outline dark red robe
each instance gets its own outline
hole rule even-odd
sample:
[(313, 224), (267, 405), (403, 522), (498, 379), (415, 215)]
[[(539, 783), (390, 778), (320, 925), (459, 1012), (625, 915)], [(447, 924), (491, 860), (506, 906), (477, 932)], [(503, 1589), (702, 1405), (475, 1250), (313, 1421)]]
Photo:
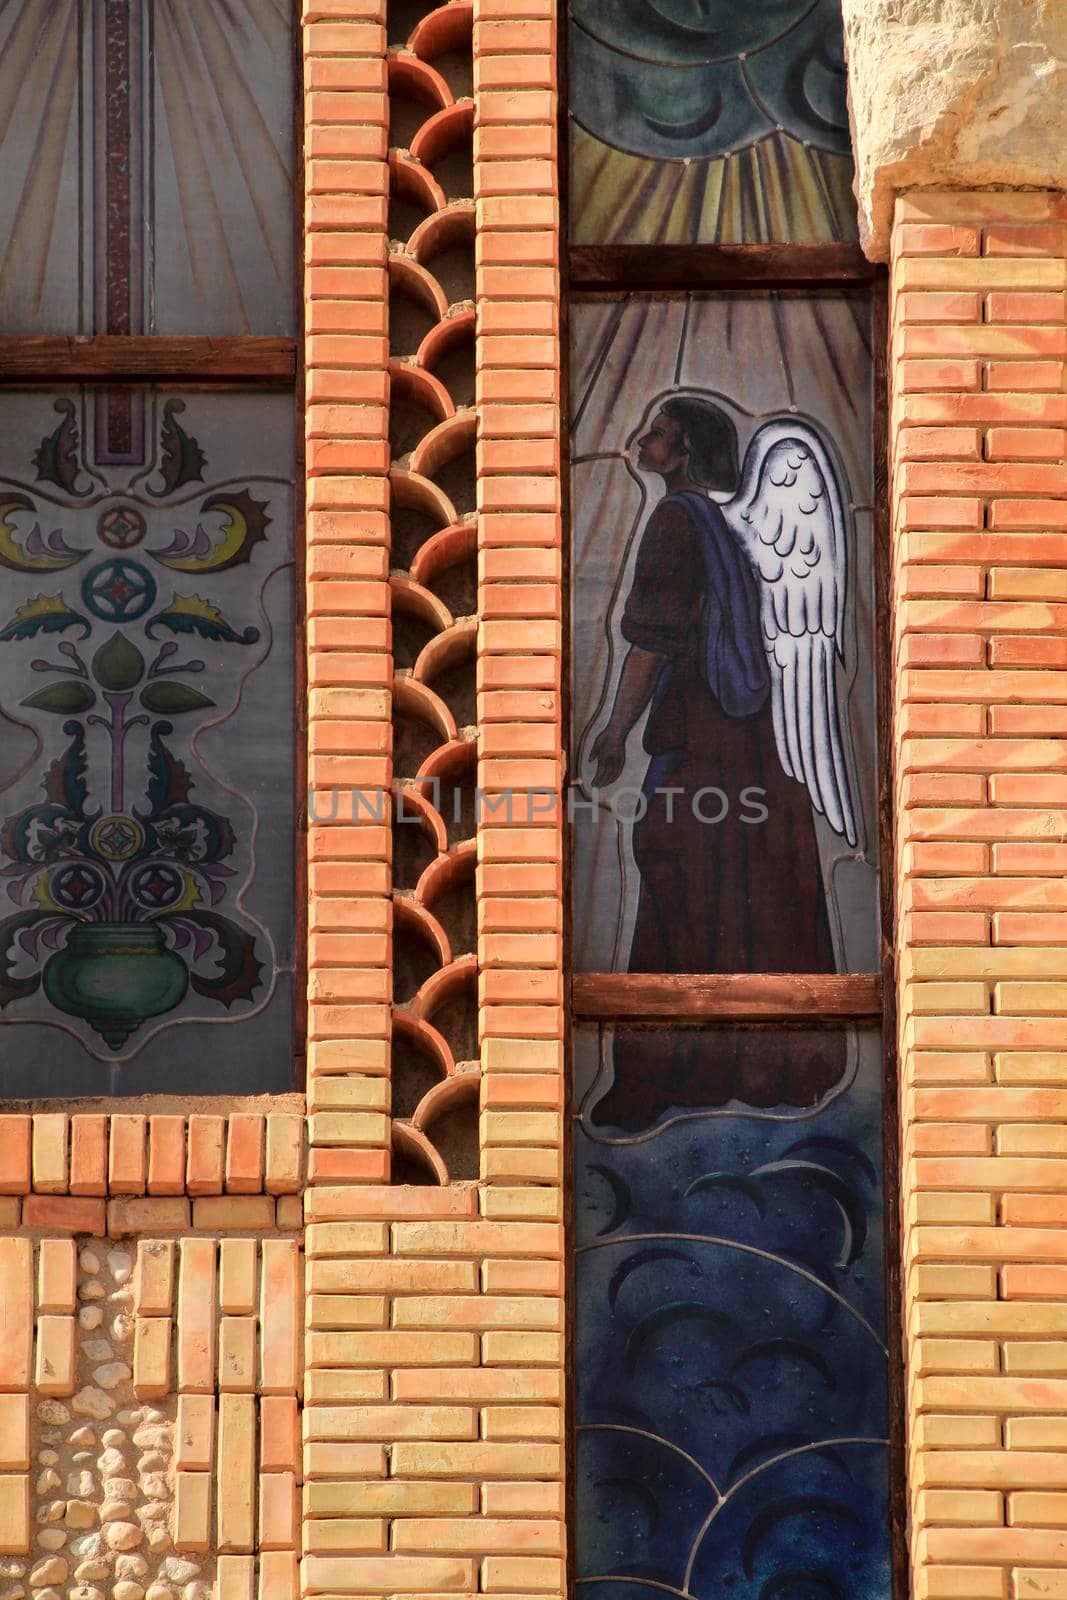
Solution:
[[(714, 501), (694, 508), (691, 495), (670, 496), (654, 510), (644, 530), (621, 626), (628, 642), (665, 658), (646, 726), (643, 745), (650, 759), (644, 785), (648, 811), (634, 826), (634, 853), (640, 873), (639, 899), (628, 965), (632, 973), (834, 972), (836, 968), (810, 797), (803, 785), (784, 774), (775, 741), (765, 660), (752, 655), (761, 650), (757, 579)], [(639, 1029), (617, 1029), (614, 1048), (615, 1082), (594, 1112), (595, 1122), (630, 1128), (648, 1125), (669, 1107), (716, 1107), (734, 1099), (757, 1107), (813, 1105), (842, 1076), (845, 1038), (839, 1033), (721, 1029), (676, 1034), (668, 1051)], [(728, 716), (722, 702), (758, 709)], [(767, 808), (767, 820), (753, 823), (757, 805)], [(708, 538), (724, 542), (711, 553), (702, 546)], [(744, 623), (731, 630), (731, 609)], [(682, 790), (670, 797), (655, 790)]]

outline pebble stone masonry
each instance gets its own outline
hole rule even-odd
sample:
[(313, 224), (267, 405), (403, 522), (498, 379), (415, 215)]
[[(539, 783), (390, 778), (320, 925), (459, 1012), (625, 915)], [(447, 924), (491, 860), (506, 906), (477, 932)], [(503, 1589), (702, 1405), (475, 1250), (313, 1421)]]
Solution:
[[(394, 870), (394, 831), (369, 814), (331, 814), (335, 787), (387, 788), (394, 777), (392, 716), (426, 724), (434, 753), (396, 775), (477, 773), (484, 792), (562, 786), (559, 183), (554, 0), (448, 0), (431, 23), (404, 1), (308, 0), (304, 10), (308, 748), (310, 752), (307, 1099), (33, 1108), (0, 1116), (0, 1600), (295, 1600), (299, 1596), (554, 1598), (566, 1593), (562, 837), (559, 814), (493, 814), (468, 838), (425, 809), (430, 866), (413, 883)], [(1041, 173), (1026, 173), (1018, 96), (1011, 99), (1011, 174), (998, 184), (985, 136), (981, 183), (965, 160), (968, 100), (948, 97), (954, 138), (935, 138), (914, 107), (865, 117), (879, 16), (934, 37), (951, 0), (846, 0), (858, 164), (880, 219), (867, 228), (873, 251), (891, 237), (890, 415), (898, 993), (910, 1552), (914, 1600), (1052, 1600), (1067, 1596), (1067, 248), (1066, 176), (1048, 169), (1050, 100), (1041, 99)], [(1013, 85), (1032, 29), (1059, 26), (1045, 4), (991, 6)], [(393, 1005), (393, 933), (435, 946), (433, 973)], [(408, 148), (389, 138), (390, 95), (421, 107)], [(414, 615), (434, 637), (414, 660), (400, 655), (400, 621)], [(402, 512), (425, 523), (423, 543), (391, 552)], [(413, 1097), (397, 1064), (420, 1058), (432, 1081)], [(476, 675), (469, 703), (442, 686), (466, 662)], [(390, 195), (424, 214), (392, 238)], [(993, 63), (972, 113), (997, 120)], [(404, 298), (423, 307), (431, 332), (411, 343)], [(423, 431), (399, 438), (400, 405), (427, 413)], [(413, 1162), (435, 1175), (430, 1185), (396, 1181)], [(882, 100), (915, 82), (883, 70)], [(424, 170), (458, 156), (451, 187)], [(459, 371), (474, 326), (474, 388)], [(477, 577), (462, 605), (456, 572), (467, 562)], [(473, 139), (473, 180), (459, 159)]]

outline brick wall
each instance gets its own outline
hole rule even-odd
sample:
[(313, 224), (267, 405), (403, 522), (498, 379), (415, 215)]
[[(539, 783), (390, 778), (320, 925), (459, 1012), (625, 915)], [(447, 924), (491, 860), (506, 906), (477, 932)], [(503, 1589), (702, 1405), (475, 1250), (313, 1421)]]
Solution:
[(0, 1118), (0, 1489), (0, 1550), (6, 1582), (40, 1600), (67, 1583), (130, 1600), (154, 1587), (159, 1600), (190, 1584), (223, 1600), (295, 1600), (300, 1543), (298, 1401), (302, 1378), (302, 1265), (303, 1118), (292, 1113), (169, 1114), (49, 1112)]
[(327, 0), (304, 7), (306, 234), (305, 238), (308, 732), (309, 829), (308, 1040), (309, 1181), (313, 1186), (334, 1180), (381, 1182), (389, 1175), (388, 1066), (391, 889), (389, 828), (350, 802), (352, 789), (387, 790), (391, 781), (390, 734), (392, 664), (390, 650), (388, 427), (387, 132), (388, 116), (384, 0), (357, 4)]
[(1067, 741), (1067, 384), (1067, 204), (1040, 193), (922, 193), (898, 200), (893, 243), (892, 405), (896, 687), (895, 709), (905, 1274), (914, 1596), (988, 1600), (1067, 1594), (1067, 1142)]
[[(488, 798), (477, 842), (478, 1053), (480, 1069), (479, 1184), (389, 1185), (390, 832), (331, 801), (335, 784), (389, 785), (393, 666), (390, 629), (389, 478), (388, 284), (425, 286), (419, 236), (387, 245), (384, 218), (390, 145), (396, 186), (435, 200), (411, 163), (433, 167), (431, 138), (421, 129), (404, 155), (388, 132), (385, 2), (306, 5), (308, 204), (308, 504), (311, 788), (323, 794), (310, 822), (312, 1014), (310, 1029), (303, 1587), (306, 1593), (555, 1595), (563, 1591), (562, 838), (558, 806), (506, 796), (530, 788), (557, 792), (562, 780), (558, 288), (554, 17), (552, 0), (487, 0), (473, 7), (477, 458), (477, 703), (479, 783)], [(455, 45), (471, 6), (451, 0), (447, 24), (389, 46), (394, 84), (445, 94), (431, 77), (437, 33)], [(430, 498), (435, 454), (422, 446), (398, 461), (393, 444), (393, 495)], [(408, 392), (419, 357), (394, 350), (392, 393)], [(393, 601), (423, 592), (420, 573), (408, 564)], [(422, 1022), (401, 1006), (408, 1034)], [(454, 304), (438, 326), (467, 315)]]
[[(477, 776), (491, 808), (477, 830), (476, 945), (455, 982), (477, 981), (477, 1061), (462, 1064), (479, 1089), (478, 1181), (449, 1182), (423, 1126), (397, 1137), (392, 1115), (393, 1038), (427, 1019), (393, 1003), (393, 917), (430, 923), (394, 892), (392, 828), (346, 796), (391, 785), (394, 709), (422, 701), (394, 670), (395, 613), (421, 584), (395, 569), (390, 506), (405, 473), (389, 444), (391, 397), (427, 393), (448, 413), (448, 449), (470, 436), (472, 420), (404, 354), (389, 361), (389, 272), (433, 298), (449, 341), (472, 316), (429, 286), (417, 252), (389, 245), (389, 81), (434, 92), (432, 26), (419, 49), (387, 44), (387, 0), (308, 0), (305, 7), (307, 620), (309, 784), (309, 1025), (306, 1129), (295, 1103), (8, 1116), (0, 1129), (0, 1546), (6, 1577), (35, 1595), (60, 1584), (127, 1583), (116, 1600), (163, 1600), (191, 1580), (226, 1600), (293, 1600), (294, 1595), (561, 1597), (565, 1588), (563, 1003), (559, 232), (553, 0), (449, 0), (440, 40), (472, 37), (476, 322)], [(1067, 1592), (1067, 892), (1067, 468), (1067, 208), (1059, 197), (1011, 193), (914, 195), (899, 202), (894, 240), (892, 372), (895, 705), (905, 1277), (912, 1540), (915, 1600), (1013, 1600)], [(392, 165), (430, 205), (469, 219), (471, 200), (446, 201), (410, 152)], [(422, 1152), (439, 1182), (393, 1183), (393, 1153)], [(444, 435), (434, 430), (418, 466), (445, 458)]]

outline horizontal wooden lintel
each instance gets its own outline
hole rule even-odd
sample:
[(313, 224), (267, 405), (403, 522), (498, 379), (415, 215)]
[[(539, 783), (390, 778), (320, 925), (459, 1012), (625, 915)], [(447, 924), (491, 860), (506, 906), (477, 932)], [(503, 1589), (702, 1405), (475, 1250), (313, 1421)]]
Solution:
[(786, 974), (666, 975), (597, 973), (574, 975), (571, 981), (571, 1009), (575, 1020), (637, 1020), (670, 1019), (676, 1021), (833, 1021), (881, 1017), (882, 1011), (882, 978), (875, 974)]
[(857, 244), (833, 243), (808, 245), (782, 244), (736, 245), (640, 245), (572, 246), (569, 252), (569, 280), (571, 289), (673, 289), (824, 286), (870, 283), (880, 269), (866, 258)]
[(46, 383), (58, 386), (70, 382), (246, 382), (266, 381), (293, 383), (296, 372), (296, 343), (292, 339), (263, 336), (92, 336), (10, 335), (0, 337), (0, 383)]

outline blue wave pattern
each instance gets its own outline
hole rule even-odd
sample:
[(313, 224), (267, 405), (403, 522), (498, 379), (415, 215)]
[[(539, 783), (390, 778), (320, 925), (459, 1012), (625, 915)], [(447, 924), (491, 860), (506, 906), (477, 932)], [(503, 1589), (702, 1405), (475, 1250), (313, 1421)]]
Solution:
[(876, 1034), (857, 1036), (858, 1067), (846, 1090), (808, 1115), (787, 1109), (673, 1116), (667, 1107), (653, 1128), (628, 1139), (595, 1121), (595, 1093), (588, 1096), (574, 1138), (577, 1575), (589, 1600), (650, 1600), (657, 1591), (704, 1600), (889, 1600), (888, 1426), (884, 1264), (881, 1054)]

